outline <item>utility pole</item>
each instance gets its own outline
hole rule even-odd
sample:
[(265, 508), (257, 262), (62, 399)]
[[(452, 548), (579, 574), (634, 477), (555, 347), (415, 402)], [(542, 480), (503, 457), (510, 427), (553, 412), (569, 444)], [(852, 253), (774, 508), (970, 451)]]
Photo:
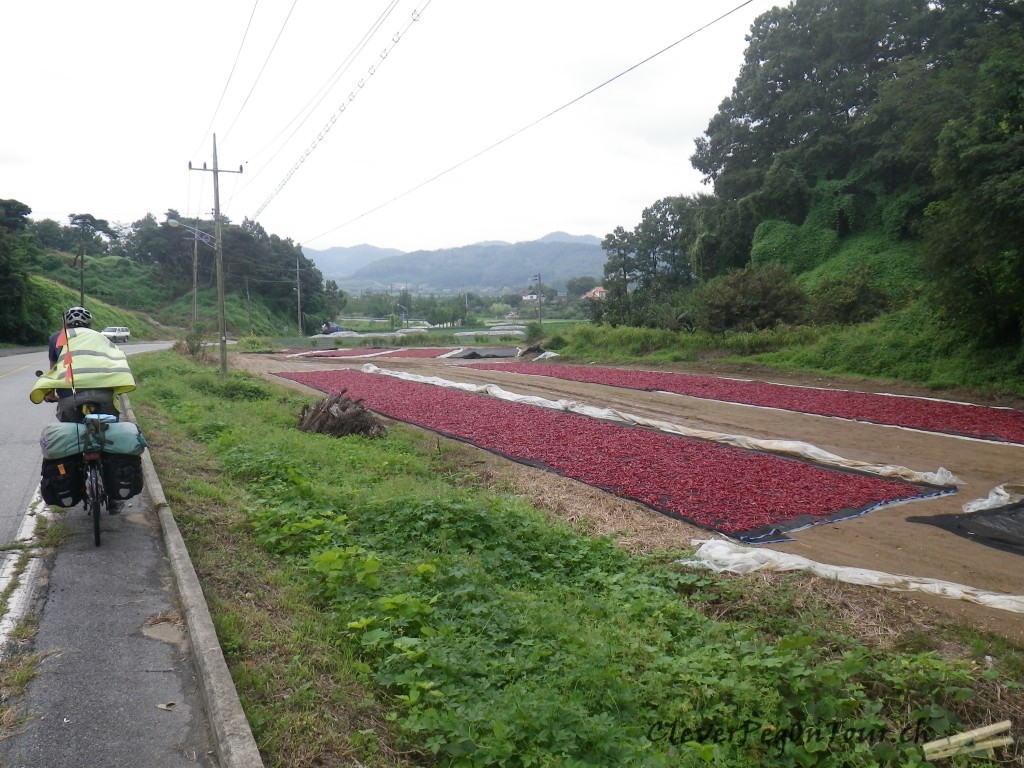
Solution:
[(247, 308), (249, 331), (250, 335), (253, 335), (253, 330), (251, 306), (251, 301), (249, 289), (248, 276), (245, 276), (245, 283)]
[(84, 228), (80, 234), (79, 252), (80, 266), (80, 300), (79, 305), (84, 307), (85, 303), (84, 296), (84, 247)]
[[(222, 238), (222, 231), (219, 200), (219, 172), (226, 172), (234, 173), (237, 171), (221, 171), (218, 166), (216, 139), (215, 133), (213, 139), (212, 168), (214, 187), (215, 246), (216, 258), (216, 274), (218, 298), (218, 313), (220, 344), (220, 369), (222, 377), (227, 375), (226, 328)], [(211, 171), (204, 162), (202, 169), (194, 169), (190, 160), (188, 169), (193, 170)], [(237, 173), (241, 174), (244, 168), (240, 165)]]
[[(197, 236), (193, 234), (192, 278), (192, 321), (193, 331), (194, 333), (197, 322), (198, 313), (197, 308), (197, 287), (198, 265), (198, 244), (199, 240)], [(196, 220), (196, 227), (198, 230), (198, 220)]]
[(537, 282), (538, 319), (538, 324), (542, 327), (542, 301), (543, 295), (542, 291), (541, 274), (539, 273), (534, 276)]
[(296, 257), (297, 305), (297, 320), (299, 333), (299, 337), (303, 336), (303, 329), (301, 305), (301, 283), (300, 264), (299, 257)]

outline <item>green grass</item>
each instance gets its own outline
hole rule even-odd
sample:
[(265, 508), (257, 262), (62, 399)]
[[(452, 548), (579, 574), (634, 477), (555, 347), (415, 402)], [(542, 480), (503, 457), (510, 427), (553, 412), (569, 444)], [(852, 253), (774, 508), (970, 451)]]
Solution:
[(810, 370), (913, 382), (938, 391), (951, 388), (972, 389), (998, 394), (1024, 396), (1024, 358), (1014, 349), (980, 349), (972, 346), (960, 335), (939, 325), (920, 304), (915, 303), (902, 310), (879, 318), (863, 325), (831, 329), (824, 333), (813, 343), (774, 350), (754, 357), (755, 361), (791, 370)]
[[(96, 298), (87, 292), (86, 297), (86, 304), (93, 316), (93, 328), (100, 330), (107, 326), (128, 326), (131, 330), (133, 340), (144, 339), (164, 339), (172, 335), (167, 328), (158, 325), (144, 314), (123, 309)], [(78, 305), (82, 299), (78, 290), (42, 277), (32, 276), (32, 282), (41, 299), (41, 306), (49, 310), (47, 325), (52, 331), (58, 329), (62, 320), (62, 313), (69, 307)]]
[(625, 327), (575, 326), (558, 337), (557, 350), (568, 362), (619, 364), (695, 363), (699, 362), (754, 363), (789, 371), (810, 372), (894, 380), (917, 384), (938, 391), (955, 388), (974, 389), (986, 394), (1024, 396), (1024, 355), (1017, 349), (980, 349), (968, 343), (963, 336), (942, 326), (920, 303), (913, 302), (905, 308), (860, 325), (836, 327), (797, 326), (750, 333), (727, 332), (723, 334), (677, 332)]
[(458, 461), (459, 452), (426, 447), (416, 431), (394, 426), (385, 439), (332, 438), (296, 430), (299, 409), (312, 399), (238, 373), (222, 381), (212, 369), (167, 353), (132, 358), (140, 386), (131, 399), (204, 587), (237, 688), (268, 767), (330, 764), (482, 766), (750, 766), (831, 766), (920, 765), (920, 750), (900, 734), (945, 735), (975, 720), (977, 692), (996, 684), (965, 659), (944, 658), (930, 649), (894, 652), (864, 645), (832, 618), (828, 600), (811, 601), (791, 581), (769, 591), (752, 580), (711, 577), (681, 570), (668, 555), (632, 557), (606, 540), (583, 537), (517, 497), (489, 490)]

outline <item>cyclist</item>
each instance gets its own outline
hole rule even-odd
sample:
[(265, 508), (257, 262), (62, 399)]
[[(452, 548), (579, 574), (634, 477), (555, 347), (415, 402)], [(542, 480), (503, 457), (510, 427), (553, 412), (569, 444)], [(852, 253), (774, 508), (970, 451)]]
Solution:
[(85, 307), (74, 306), (64, 314), (64, 326), (50, 337), (49, 348), (50, 370), (39, 377), (30, 394), (33, 403), (58, 402), (57, 416), (59, 421), (81, 421), (81, 415), (78, 410), (83, 401), (93, 403), (96, 411), (118, 414), (114, 396), (135, 390), (135, 382), (124, 353), (112, 342), (100, 333), (92, 329), (92, 315)]

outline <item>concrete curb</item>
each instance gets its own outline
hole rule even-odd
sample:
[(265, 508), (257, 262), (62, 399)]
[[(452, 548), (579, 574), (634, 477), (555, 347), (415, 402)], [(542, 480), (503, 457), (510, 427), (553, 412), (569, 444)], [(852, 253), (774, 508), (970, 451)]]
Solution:
[[(222, 652), (200, 583), (181, 535), (165, 497), (149, 453), (147, 450), (142, 457), (145, 488), (158, 515), (167, 554), (185, 618), (203, 696), (221, 768), (263, 768), (263, 763)], [(126, 396), (122, 396), (123, 411), (133, 423), (135, 418)]]

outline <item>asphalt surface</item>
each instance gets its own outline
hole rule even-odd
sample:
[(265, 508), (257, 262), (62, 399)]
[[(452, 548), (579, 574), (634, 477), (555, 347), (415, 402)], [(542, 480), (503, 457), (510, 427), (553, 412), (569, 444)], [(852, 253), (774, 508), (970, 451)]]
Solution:
[[(198, 581), (147, 451), (143, 457), (146, 491), (127, 502), (120, 515), (103, 514), (101, 547), (93, 544), (92, 522), (81, 505), (59, 512), (50, 511), (36, 496), (29, 505), (27, 523), (15, 527), (12, 510), (23, 502), (24, 491), (0, 499), (10, 528), (18, 530), (3, 542), (30, 539), (35, 514), (63, 522), (71, 531), (66, 541), (54, 551), (35, 550), (24, 573), (12, 575), (13, 552), (4, 553), (5, 583), (15, 585), (0, 626), (1, 658), (9, 662), (20, 654), (37, 654), (38, 670), (23, 696), (0, 703), (16, 707), (21, 716), (15, 724), (0, 724), (0, 768), (58, 768), (62, 766), (174, 768), (184, 767), (259, 768), (263, 765), (229, 674)], [(38, 624), (33, 637), (26, 641), (9, 638), (11, 626), (27, 620)], [(31, 435), (33, 475), (28, 484), (38, 483), (38, 429)], [(0, 439), (18, 453), (27, 449), (8, 437)], [(37, 408), (29, 403), (24, 389), (24, 409)]]

